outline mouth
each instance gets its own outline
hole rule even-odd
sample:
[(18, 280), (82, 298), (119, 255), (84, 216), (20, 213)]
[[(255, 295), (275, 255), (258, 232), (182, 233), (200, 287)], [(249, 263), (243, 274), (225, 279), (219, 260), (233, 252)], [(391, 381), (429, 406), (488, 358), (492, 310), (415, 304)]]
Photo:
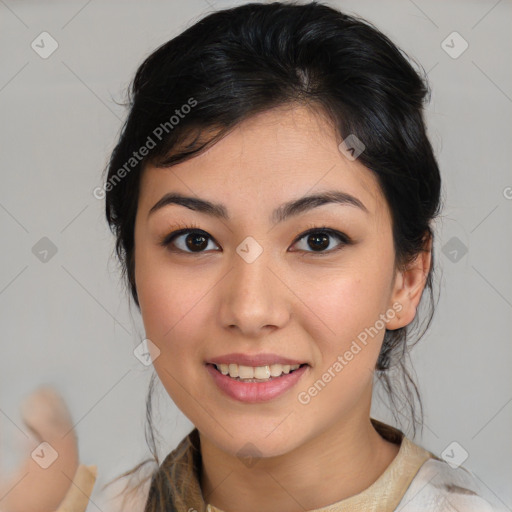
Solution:
[(309, 364), (305, 363), (293, 365), (268, 365), (261, 367), (246, 367), (232, 363), (228, 365), (211, 363), (206, 363), (206, 368), (217, 387), (223, 394), (239, 402), (252, 403), (265, 402), (276, 398), (295, 387), (299, 381), (311, 368)]
[(291, 374), (301, 368), (309, 365), (306, 363), (291, 365), (276, 364), (254, 367), (240, 365), (233, 363), (229, 364), (222, 364), (206, 363), (211, 366), (216, 369), (215, 370), (223, 375), (240, 382), (257, 383), (269, 382)]

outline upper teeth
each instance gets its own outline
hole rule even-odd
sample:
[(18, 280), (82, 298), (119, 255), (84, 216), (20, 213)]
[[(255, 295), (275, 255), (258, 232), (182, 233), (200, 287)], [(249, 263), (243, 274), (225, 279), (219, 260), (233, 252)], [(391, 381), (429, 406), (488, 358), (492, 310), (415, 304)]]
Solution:
[(294, 370), (299, 368), (300, 364), (292, 365), (286, 365), (276, 364), (254, 367), (240, 365), (232, 363), (233, 364), (216, 364), (217, 369), (221, 371), (221, 373), (225, 375), (229, 374), (229, 376), (234, 378), (238, 377), (242, 379), (266, 379), (270, 377), (279, 377), (282, 373), (287, 374)]

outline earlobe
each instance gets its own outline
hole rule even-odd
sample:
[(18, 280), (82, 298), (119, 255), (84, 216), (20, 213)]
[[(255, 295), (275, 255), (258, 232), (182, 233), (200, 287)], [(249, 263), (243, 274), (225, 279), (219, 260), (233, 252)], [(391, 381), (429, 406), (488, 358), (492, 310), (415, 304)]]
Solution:
[(430, 270), (431, 262), (431, 254), (432, 240), (430, 237), (426, 246), (406, 268), (402, 270), (397, 270), (391, 298), (391, 305), (395, 304), (396, 316), (388, 321), (386, 328), (389, 330), (394, 330), (406, 326), (414, 320), (416, 313), (427, 279)]

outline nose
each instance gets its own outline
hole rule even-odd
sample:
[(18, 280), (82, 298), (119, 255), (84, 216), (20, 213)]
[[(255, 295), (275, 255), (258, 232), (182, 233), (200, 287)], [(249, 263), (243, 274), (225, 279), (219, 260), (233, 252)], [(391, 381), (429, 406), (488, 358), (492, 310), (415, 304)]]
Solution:
[(232, 269), (223, 281), (220, 291), (220, 318), (223, 328), (234, 330), (245, 337), (258, 337), (285, 326), (290, 319), (291, 304), (290, 297), (294, 296), (284, 283), (277, 266), (272, 264), (264, 251), (252, 263), (245, 260), (236, 253), (233, 256), (233, 264)]

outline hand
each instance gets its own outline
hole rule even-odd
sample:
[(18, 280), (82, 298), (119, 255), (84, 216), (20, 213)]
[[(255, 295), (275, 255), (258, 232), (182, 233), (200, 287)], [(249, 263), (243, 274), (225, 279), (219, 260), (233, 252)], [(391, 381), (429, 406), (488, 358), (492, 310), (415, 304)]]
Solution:
[[(31, 442), (30, 453), (37, 448), (34, 459), (28, 456), (25, 462), (8, 481), (0, 481), (0, 494), (3, 498), (0, 503), (1, 512), (43, 512), (47, 511), (68, 512), (84, 512), (96, 478), (96, 466), (87, 467), (79, 464), (77, 437), (70, 414), (64, 401), (54, 389), (43, 386), (30, 395), (22, 404), (21, 411), (23, 422), (36, 439)], [(46, 468), (34, 461), (38, 455), (44, 462), (44, 456), (48, 457), (50, 452), (57, 453), (57, 458)], [(51, 450), (38, 446), (45, 441), (51, 446)]]

